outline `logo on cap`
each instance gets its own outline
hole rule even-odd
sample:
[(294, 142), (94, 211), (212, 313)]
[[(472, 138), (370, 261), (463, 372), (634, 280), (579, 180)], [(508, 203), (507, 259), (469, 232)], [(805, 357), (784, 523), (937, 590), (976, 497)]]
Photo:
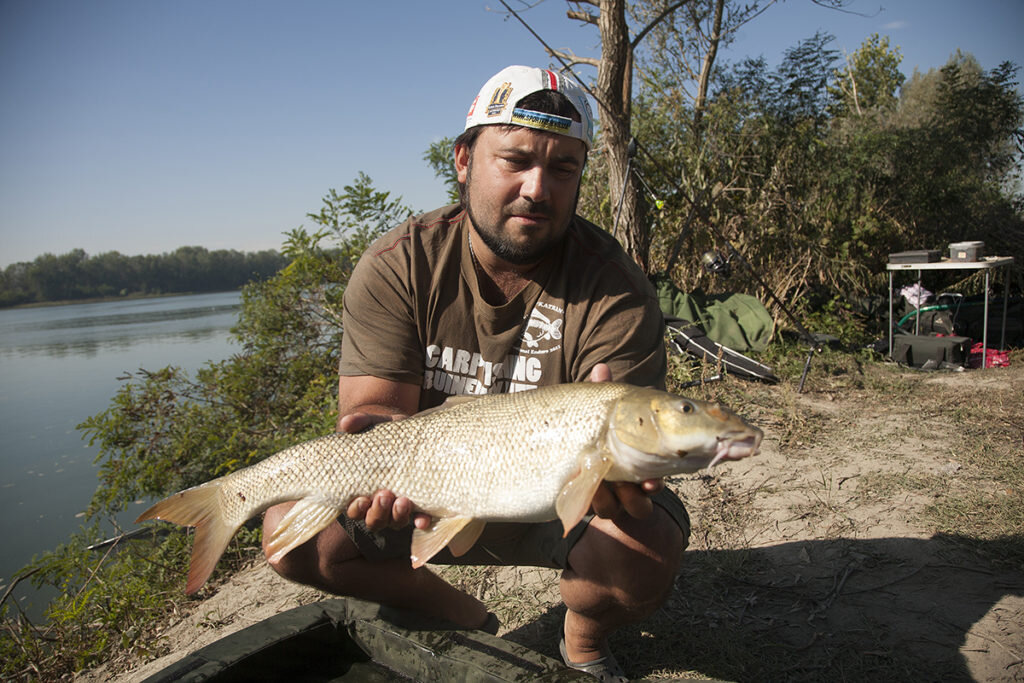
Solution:
[(570, 118), (528, 110), (521, 108), (515, 108), (510, 118), (511, 123), (531, 128), (553, 132), (569, 136), (573, 122)]
[(506, 106), (513, 90), (510, 82), (505, 82), (496, 88), (486, 109), (487, 116), (492, 117), (500, 115)]

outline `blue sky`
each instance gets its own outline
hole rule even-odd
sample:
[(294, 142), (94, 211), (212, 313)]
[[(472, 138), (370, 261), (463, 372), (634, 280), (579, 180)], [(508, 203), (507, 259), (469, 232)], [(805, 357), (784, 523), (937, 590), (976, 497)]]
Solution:
[[(445, 192), (421, 157), (431, 141), (459, 132), (472, 97), (487, 77), (510, 63), (548, 65), (542, 46), (517, 22), (494, 11), (498, 0), (356, 2), (231, 0), (0, 0), (0, 266), (83, 247), (90, 255), (115, 250), (126, 254), (163, 253), (184, 245), (250, 250), (280, 247), (284, 231), (310, 223), (305, 213), (317, 211), (327, 190), (349, 184), (360, 171), (416, 209), (428, 210), (444, 202)], [(1024, 67), (1024, 0), (853, 0), (845, 13), (822, 8), (807, 0), (786, 0), (748, 25), (720, 58), (729, 61), (762, 55), (775, 67), (785, 49), (821, 30), (836, 35), (835, 48), (852, 53), (874, 31), (888, 36), (902, 50), (904, 74), (941, 67), (958, 48), (975, 55), (986, 70), (1006, 59)], [(598, 42), (596, 30), (565, 19), (563, 0), (548, 0), (523, 15), (550, 44), (593, 56)]]

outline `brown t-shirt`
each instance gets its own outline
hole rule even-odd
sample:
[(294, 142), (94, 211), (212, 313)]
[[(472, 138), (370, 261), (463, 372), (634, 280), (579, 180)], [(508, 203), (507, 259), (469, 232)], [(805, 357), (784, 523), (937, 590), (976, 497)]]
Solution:
[(344, 376), (365, 375), (421, 386), (420, 410), (441, 404), (449, 395), (509, 392), (586, 379), (595, 364), (608, 363), (614, 380), (663, 388), (665, 376), (664, 323), (655, 293), (646, 277), (610, 235), (578, 216), (572, 222), (562, 243), (535, 275), (535, 280), (505, 305), (491, 306), (481, 297), (468, 243), (469, 218), (454, 204), (409, 220), (382, 236), (362, 254), (344, 294), (344, 332), (340, 371)]

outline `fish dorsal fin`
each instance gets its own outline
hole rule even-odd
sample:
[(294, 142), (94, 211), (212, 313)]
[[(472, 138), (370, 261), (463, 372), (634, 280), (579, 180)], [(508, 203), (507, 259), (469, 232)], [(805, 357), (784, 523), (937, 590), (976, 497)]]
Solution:
[(417, 412), (415, 415), (420, 416), (443, 411), (451, 408), (457, 406), (472, 402), (482, 397), (482, 395), (455, 395), (449, 397), (440, 405)]
[(286, 513), (266, 544), (266, 550), (271, 553), (269, 560), (274, 563), (279, 560), (291, 550), (314, 536), (336, 519), (342, 511), (340, 507), (331, 505), (318, 498), (305, 498), (300, 500)]
[(460, 516), (435, 519), (428, 530), (414, 529), (412, 538), (411, 551), (412, 566), (416, 568), (425, 564), (435, 555), (452, 542), (451, 552), (457, 556), (466, 552), (475, 542), (479, 536), (485, 523), (475, 520), (471, 517)]
[(568, 480), (560, 492), (556, 501), (556, 513), (563, 524), (564, 536), (580, 521), (587, 512), (597, 488), (614, 464), (603, 449), (591, 448), (581, 453), (579, 468), (576, 474)]

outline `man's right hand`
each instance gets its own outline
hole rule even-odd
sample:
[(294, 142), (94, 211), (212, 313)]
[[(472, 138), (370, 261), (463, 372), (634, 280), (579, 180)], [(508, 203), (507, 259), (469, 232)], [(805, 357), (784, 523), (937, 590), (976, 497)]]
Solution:
[(346, 515), (351, 519), (363, 519), (370, 530), (377, 531), (386, 528), (399, 529), (404, 527), (412, 521), (417, 528), (428, 529), (432, 521), (429, 515), (415, 512), (414, 504), (407, 497), (396, 497), (394, 493), (388, 490), (379, 490), (372, 497), (360, 496), (351, 501), (346, 511)]
[[(392, 491), (382, 489), (376, 492), (372, 497), (360, 496), (350, 501), (345, 515), (351, 519), (363, 519), (370, 531), (378, 531), (385, 528), (399, 529), (408, 525), (411, 521), (420, 529), (428, 529), (432, 521), (429, 515), (415, 512), (415, 506), (407, 497), (396, 497)], [(338, 422), (338, 430), (348, 433), (356, 433), (379, 423), (403, 419), (405, 415), (384, 415), (360, 412), (344, 415)]]

